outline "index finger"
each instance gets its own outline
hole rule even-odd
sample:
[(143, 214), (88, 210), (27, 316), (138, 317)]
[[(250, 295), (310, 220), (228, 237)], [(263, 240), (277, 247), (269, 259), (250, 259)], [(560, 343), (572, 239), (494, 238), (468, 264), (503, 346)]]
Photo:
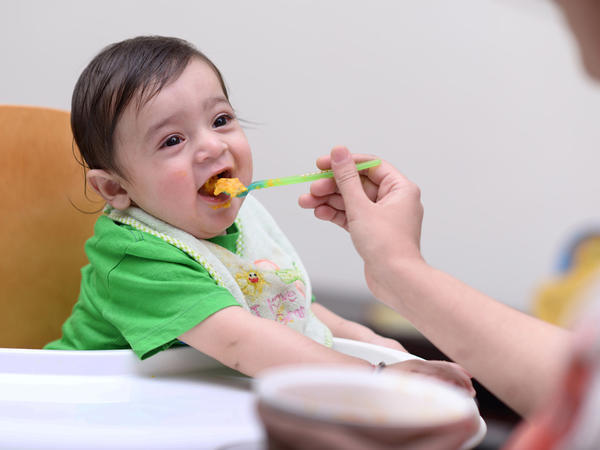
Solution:
[[(380, 165), (361, 171), (360, 174), (368, 177), (374, 184), (379, 185), (387, 175), (396, 170), (386, 161), (382, 159)], [(331, 159), (330, 155), (325, 155), (318, 158), (316, 162), (317, 166), (320, 170), (331, 170)], [(358, 163), (378, 159), (378, 156), (367, 154), (352, 154), (352, 158), (355, 163)]]
[[(321, 170), (331, 170), (331, 158), (330, 154), (329, 154), (318, 157), (316, 163), (317, 167)], [(355, 163), (373, 160), (378, 158), (377, 156), (368, 154), (352, 154), (352, 157)]]

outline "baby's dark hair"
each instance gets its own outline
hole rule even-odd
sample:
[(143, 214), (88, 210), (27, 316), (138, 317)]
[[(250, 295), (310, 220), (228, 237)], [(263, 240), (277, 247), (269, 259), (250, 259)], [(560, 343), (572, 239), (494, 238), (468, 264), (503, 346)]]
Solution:
[(71, 117), (71, 125), (75, 141), (79, 149), (84, 165), (91, 169), (111, 170), (125, 176), (116, 163), (114, 149), (114, 132), (122, 113), (135, 97), (138, 109), (160, 92), (164, 86), (178, 78), (192, 58), (197, 58), (207, 63), (214, 71), (227, 98), (228, 94), (222, 75), (215, 65), (201, 52), (188, 42), (178, 38), (158, 36), (140, 36), (107, 46), (89, 63), (80, 76), (75, 86), (72, 98)]

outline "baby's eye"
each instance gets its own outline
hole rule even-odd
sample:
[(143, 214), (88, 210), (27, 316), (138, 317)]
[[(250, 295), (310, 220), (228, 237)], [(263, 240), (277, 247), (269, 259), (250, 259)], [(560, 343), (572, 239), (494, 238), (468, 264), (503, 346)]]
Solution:
[(228, 124), (232, 119), (232, 117), (228, 114), (224, 114), (219, 116), (214, 120), (213, 127), (216, 128), (224, 126)]
[(183, 140), (180, 136), (174, 135), (172, 135), (167, 138), (164, 142), (161, 147), (169, 147), (174, 146), (180, 144)]

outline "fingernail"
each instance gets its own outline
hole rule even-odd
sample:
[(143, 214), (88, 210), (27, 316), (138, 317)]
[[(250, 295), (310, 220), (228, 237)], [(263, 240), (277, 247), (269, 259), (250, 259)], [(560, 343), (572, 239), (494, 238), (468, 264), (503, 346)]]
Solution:
[(349, 154), (348, 150), (344, 147), (337, 147), (333, 149), (332, 148), (331, 155), (332, 161), (338, 163), (343, 161), (347, 158)]

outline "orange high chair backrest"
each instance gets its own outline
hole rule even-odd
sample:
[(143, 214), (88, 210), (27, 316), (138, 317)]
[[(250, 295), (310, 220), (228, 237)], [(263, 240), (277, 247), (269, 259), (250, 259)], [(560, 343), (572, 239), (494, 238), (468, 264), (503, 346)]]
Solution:
[(86, 199), (84, 192), (84, 176), (82, 166), (75, 160), (69, 113), (65, 111), (34, 107), (0, 105), (0, 152), (2, 159), (0, 166), (1, 217), (0, 222), (0, 347), (27, 348), (38, 348), (61, 335), (61, 325), (69, 315), (78, 295), (81, 269), (87, 262), (83, 243), (92, 235), (93, 226), (98, 214), (86, 214), (77, 210), (73, 204), (86, 211), (97, 211), (102, 205), (94, 195), (95, 202)]

